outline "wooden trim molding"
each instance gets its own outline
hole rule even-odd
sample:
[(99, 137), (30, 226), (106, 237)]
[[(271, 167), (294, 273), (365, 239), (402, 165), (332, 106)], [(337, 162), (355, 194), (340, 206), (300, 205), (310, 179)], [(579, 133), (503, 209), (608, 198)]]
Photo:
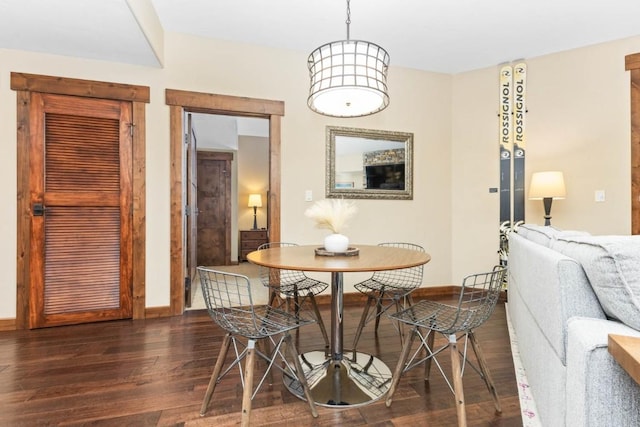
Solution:
[(30, 113), (30, 93), (25, 91), (17, 91), (17, 225), (17, 232), (16, 293), (16, 316), (15, 325), (17, 329), (27, 329), (29, 322), (29, 303), (30, 263), (30, 242), (31, 226), (29, 202), (30, 198), (29, 177), (30, 165), (29, 145)]
[(147, 103), (150, 103), (150, 88), (146, 86), (133, 85), (86, 80), (15, 72), (11, 72), (11, 89), (17, 91), (37, 92), (53, 94), (75, 96)]
[(640, 53), (634, 53), (636, 54), (631, 54), (626, 56), (625, 59), (625, 70), (630, 71), (628, 70), (639, 69), (640, 67)]
[[(445, 297), (452, 296), (456, 296), (460, 294), (461, 287), (458, 285), (441, 285), (443, 286), (423, 287), (414, 290), (411, 294), (414, 299), (424, 299)], [(350, 292), (344, 294), (343, 301), (345, 305), (357, 305), (362, 306), (366, 303), (367, 297), (365, 294), (358, 292)], [(323, 294), (315, 297), (318, 304), (330, 305), (331, 301), (331, 295), (327, 294)]]
[(0, 319), (0, 332), (3, 331), (11, 331), (17, 329), (16, 319)]
[(280, 188), (281, 118), (284, 114), (284, 102), (186, 91), (171, 89), (165, 89), (165, 102), (170, 108), (170, 266), (170, 315), (181, 315), (184, 311), (184, 289), (185, 269), (183, 240), (184, 236), (183, 222), (184, 208), (182, 189), (184, 174), (182, 169), (183, 159), (183, 118), (185, 112), (242, 116), (264, 118), (270, 120), (270, 130), (269, 151), (270, 155), (269, 172), (270, 176), (269, 211), (267, 223), (270, 241), (280, 241)]
[(273, 115), (280, 116), (284, 116), (284, 102), (278, 101), (223, 95), (167, 89), (165, 97), (165, 101), (167, 105), (180, 106), (191, 112), (215, 113), (219, 112), (227, 115), (231, 114), (236, 115), (244, 115), (268, 118)]
[(29, 238), (30, 234), (29, 177), (29, 146), (30, 128), (29, 117), (31, 92), (98, 98), (132, 102), (132, 119), (135, 126), (133, 141), (133, 210), (132, 214), (134, 231), (133, 254), (133, 319), (145, 318), (145, 296), (146, 284), (145, 280), (146, 178), (145, 156), (146, 124), (145, 103), (149, 102), (149, 87), (145, 86), (132, 85), (11, 72), (11, 89), (17, 91), (17, 276), (16, 310), (15, 329), (26, 329), (29, 324), (29, 263), (30, 251)]
[(132, 224), (133, 228), (133, 283), (133, 296), (132, 307), (134, 319), (145, 318), (146, 296), (146, 190), (146, 120), (145, 116), (146, 106), (141, 102), (133, 102), (132, 115), (135, 126), (132, 140), (133, 150), (133, 176), (132, 180), (133, 200)]
[(146, 309), (145, 312), (145, 318), (149, 319), (150, 318), (170, 317), (172, 314), (171, 307), (167, 306), (162, 306), (160, 307), (151, 307)]
[(634, 235), (640, 234), (640, 53), (625, 56), (625, 69), (630, 71), (630, 114), (631, 136), (630, 146), (631, 154), (631, 206), (632, 210), (631, 217), (631, 228)]

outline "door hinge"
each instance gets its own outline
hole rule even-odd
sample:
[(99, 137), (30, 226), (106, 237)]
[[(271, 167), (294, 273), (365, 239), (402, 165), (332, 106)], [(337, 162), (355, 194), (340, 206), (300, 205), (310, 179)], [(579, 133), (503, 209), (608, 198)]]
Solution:
[(134, 127), (137, 126), (133, 123), (127, 123), (128, 127), (129, 125), (130, 132), (130, 136), (133, 137), (134, 133)]
[(185, 216), (193, 215), (196, 216), (199, 214), (200, 210), (197, 208), (193, 208), (189, 205), (185, 205)]

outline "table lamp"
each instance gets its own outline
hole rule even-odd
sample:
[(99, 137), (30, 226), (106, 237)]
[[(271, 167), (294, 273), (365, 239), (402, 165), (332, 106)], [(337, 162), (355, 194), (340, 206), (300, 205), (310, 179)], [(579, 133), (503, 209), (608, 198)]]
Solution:
[(259, 194), (250, 194), (249, 196), (248, 203), (248, 207), (253, 207), (254, 217), (253, 230), (257, 230), (257, 209), (258, 207), (262, 207), (262, 202), (261, 195)]
[(545, 172), (541, 172), (533, 173), (531, 180), (529, 191), (529, 200), (543, 200), (545, 212), (545, 226), (549, 226), (551, 217), (550, 212), (553, 199), (564, 199), (566, 195), (566, 191), (564, 182), (563, 173), (558, 171), (549, 171)]

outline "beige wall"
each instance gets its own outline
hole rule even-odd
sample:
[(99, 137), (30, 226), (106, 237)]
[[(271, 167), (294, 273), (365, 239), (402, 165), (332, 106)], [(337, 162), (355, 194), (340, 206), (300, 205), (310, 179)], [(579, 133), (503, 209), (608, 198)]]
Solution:
[[(554, 201), (552, 205), (552, 225), (565, 229), (586, 230), (594, 234), (627, 234), (631, 233), (630, 196), (630, 104), (629, 73), (624, 70), (624, 56), (640, 51), (640, 37), (633, 38), (526, 60), (528, 66), (526, 132), (526, 194), (532, 171), (559, 170), (564, 172), (567, 191), (567, 199)], [(452, 260), (453, 280), (457, 282), (463, 275), (496, 260), (498, 213), (498, 193), (489, 194), (488, 187), (499, 187), (497, 123), (498, 103), (497, 84), (499, 66), (457, 75), (453, 78), (452, 171), (453, 203), (452, 207), (454, 252)], [(540, 200), (526, 200), (526, 221), (543, 225), (543, 206)], [(606, 190), (605, 203), (594, 203), (594, 190)]]
[[(316, 229), (303, 214), (310, 203), (304, 201), (304, 190), (312, 190), (315, 200), (324, 196), (324, 134), (326, 125), (334, 125), (414, 132), (414, 201), (356, 200), (359, 212), (347, 232), (355, 244), (372, 244), (382, 241), (410, 241), (423, 245), (434, 259), (425, 267), (425, 286), (456, 283), (464, 273), (489, 267), (496, 261), (498, 200), (487, 188), (497, 186), (497, 67), (453, 76), (391, 67), (389, 79), (391, 104), (385, 111), (370, 117), (354, 119), (332, 119), (312, 113), (306, 106), (307, 85), (306, 54), (197, 38), (168, 32), (165, 36), (164, 69), (159, 69), (0, 49), (0, 198), (6, 201), (0, 213), (0, 318), (15, 318), (16, 218), (16, 123), (15, 93), (9, 89), (9, 75), (12, 71), (144, 85), (151, 87), (151, 102), (147, 107), (147, 307), (169, 305), (169, 113), (164, 101), (164, 88), (169, 88), (285, 101), (285, 115), (282, 122), (282, 240), (318, 245), (325, 233)], [(629, 233), (629, 98), (628, 75), (624, 70), (624, 55), (640, 50), (640, 37), (529, 60), (527, 171), (558, 168), (566, 172), (568, 199), (554, 203), (553, 223), (563, 228), (580, 228), (599, 233)], [(542, 215), (540, 203), (527, 202), (527, 215), (537, 223)], [(592, 202), (595, 188), (607, 191), (607, 202), (597, 205)], [(347, 275), (345, 289), (350, 292), (357, 275)]]
[(262, 197), (262, 207), (257, 209), (256, 214), (257, 224), (258, 228), (265, 228), (267, 224), (267, 193), (269, 185), (269, 138), (250, 136), (239, 136), (239, 150), (237, 154), (238, 168), (238, 193), (238, 226), (239, 230), (248, 230), (253, 228), (253, 209), (248, 207), (248, 199), (250, 194), (260, 194)]

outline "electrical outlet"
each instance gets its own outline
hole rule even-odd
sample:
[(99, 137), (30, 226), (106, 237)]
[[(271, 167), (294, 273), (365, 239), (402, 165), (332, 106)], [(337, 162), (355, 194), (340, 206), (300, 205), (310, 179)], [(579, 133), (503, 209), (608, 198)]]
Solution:
[(307, 201), (308, 202), (313, 200), (312, 191), (313, 190), (306, 190), (305, 193), (305, 201)]

